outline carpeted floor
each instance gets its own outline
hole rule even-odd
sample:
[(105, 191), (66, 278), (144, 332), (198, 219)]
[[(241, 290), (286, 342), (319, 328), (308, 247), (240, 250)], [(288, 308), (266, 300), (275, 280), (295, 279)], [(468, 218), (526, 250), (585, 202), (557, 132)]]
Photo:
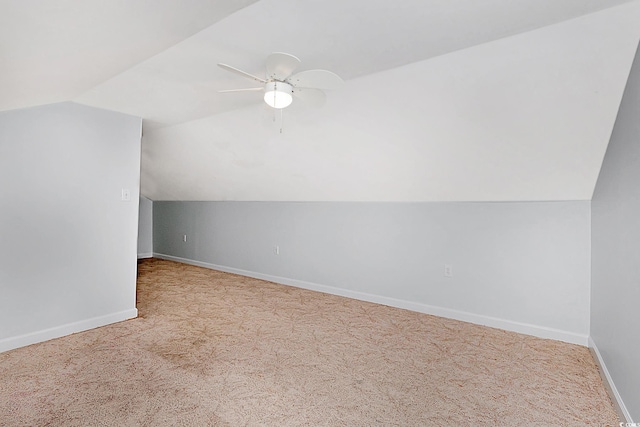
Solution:
[(139, 318), (0, 354), (0, 426), (485, 426), (618, 426), (618, 420), (587, 348), (304, 290), (172, 262), (152, 259), (140, 262), (138, 289)]

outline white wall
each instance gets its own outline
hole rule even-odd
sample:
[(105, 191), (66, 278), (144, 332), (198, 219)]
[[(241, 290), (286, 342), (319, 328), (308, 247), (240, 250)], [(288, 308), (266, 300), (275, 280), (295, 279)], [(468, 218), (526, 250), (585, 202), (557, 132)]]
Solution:
[(152, 246), (153, 242), (152, 231), (152, 218), (153, 202), (144, 196), (140, 196), (139, 201), (138, 239), (138, 247), (137, 245), (138, 258), (147, 258), (152, 256), (153, 249)]
[(624, 412), (636, 422), (640, 422), (640, 54), (636, 54), (635, 62), (631, 72), (592, 200), (592, 273), (591, 338), (610, 377)]
[[(578, 202), (487, 203), (406, 203), (258, 202), (154, 202), (154, 251), (156, 255), (279, 282), (382, 303), (517, 331), (586, 345), (589, 328), (590, 206), (588, 201)], [(444, 278), (444, 264), (453, 265), (453, 278)], [(280, 253), (275, 255), (276, 244)]]
[[(71, 103), (62, 103), (34, 108), (0, 113), (0, 327), (0, 351), (17, 347), (136, 316), (135, 295), (141, 119)], [(121, 201), (122, 188), (130, 189), (131, 201)]]

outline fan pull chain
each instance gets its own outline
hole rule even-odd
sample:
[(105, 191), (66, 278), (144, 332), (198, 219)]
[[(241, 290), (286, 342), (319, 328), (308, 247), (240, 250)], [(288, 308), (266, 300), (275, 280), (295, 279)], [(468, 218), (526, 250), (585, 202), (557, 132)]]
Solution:
[(283, 109), (280, 109), (281, 116), (280, 119), (281, 121), (280, 126), (280, 132), (282, 135), (283, 131)]

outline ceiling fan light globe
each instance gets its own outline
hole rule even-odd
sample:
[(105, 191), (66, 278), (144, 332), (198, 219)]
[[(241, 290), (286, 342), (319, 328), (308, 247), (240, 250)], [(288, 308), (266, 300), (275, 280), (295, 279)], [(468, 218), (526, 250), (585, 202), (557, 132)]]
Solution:
[(264, 100), (271, 108), (281, 109), (290, 105), (293, 99), (292, 95), (293, 91), (293, 87), (287, 83), (281, 82), (270, 82), (265, 85), (265, 91)]

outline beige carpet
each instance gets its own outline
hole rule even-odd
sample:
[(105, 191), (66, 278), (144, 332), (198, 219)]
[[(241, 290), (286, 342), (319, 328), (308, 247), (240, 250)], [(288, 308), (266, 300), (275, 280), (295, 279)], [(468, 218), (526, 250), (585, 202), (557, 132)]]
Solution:
[(304, 290), (161, 260), (145, 260), (139, 264), (138, 305), (140, 318), (0, 354), (0, 426), (497, 426), (618, 426), (618, 420), (587, 348)]

